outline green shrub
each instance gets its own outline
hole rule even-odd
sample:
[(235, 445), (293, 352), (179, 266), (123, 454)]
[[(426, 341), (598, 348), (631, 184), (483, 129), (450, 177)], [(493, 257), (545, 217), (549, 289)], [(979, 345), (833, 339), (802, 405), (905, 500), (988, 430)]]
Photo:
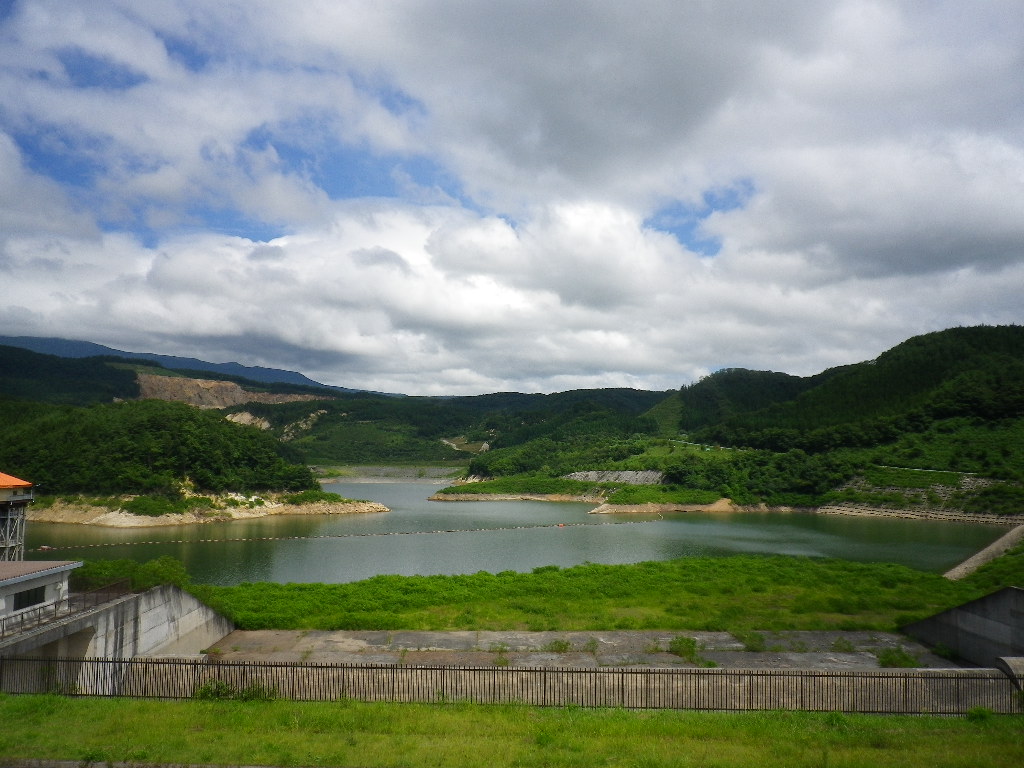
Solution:
[(919, 659), (901, 647), (880, 650), (875, 654), (877, 658), (880, 667), (891, 668), (912, 668), (920, 666)]
[(568, 653), (571, 649), (571, 643), (564, 639), (555, 639), (546, 644), (542, 649), (551, 653)]
[(766, 639), (763, 633), (752, 631), (747, 632), (740, 632), (734, 633), (736, 637), (744, 646), (744, 650), (751, 652), (763, 652), (766, 648)]
[(520, 475), (442, 488), (438, 493), (443, 494), (525, 494), (548, 495), (594, 495), (607, 486), (599, 484), (555, 477), (532, 476)]
[(272, 701), (278, 697), (278, 689), (258, 683), (252, 683), (239, 689), (224, 680), (212, 679), (197, 687), (193, 694), (193, 698), (202, 700), (215, 701), (235, 700), (242, 701)]
[(628, 505), (649, 503), (666, 504), (691, 504), (700, 505), (711, 504), (720, 499), (724, 495), (720, 491), (700, 490), (671, 485), (655, 485), (653, 486), (628, 486), (621, 488), (610, 495), (607, 500), (610, 504)]
[(71, 573), (71, 587), (78, 591), (86, 591), (103, 587), (124, 580), (130, 581), (132, 591), (141, 592), (159, 585), (170, 584), (186, 589), (190, 584), (190, 578), (182, 562), (169, 556), (162, 557), (142, 563), (129, 559), (88, 561)]
[(226, 700), (234, 698), (236, 693), (235, 688), (228, 683), (218, 679), (214, 679), (206, 682), (196, 688), (193, 694), (193, 698), (204, 700)]
[(298, 493), (288, 495), (283, 497), (283, 501), (289, 504), (301, 505), (306, 504), (311, 504), (320, 502), (335, 503), (347, 501), (344, 497), (336, 493), (313, 489), (309, 489)]
[(838, 638), (831, 644), (831, 649), (836, 652), (843, 653), (852, 653), (856, 651), (856, 647), (853, 642), (846, 638)]
[(668, 642), (668, 652), (692, 663), (700, 663), (701, 661), (698, 650), (698, 644), (695, 638), (683, 636), (676, 636)]

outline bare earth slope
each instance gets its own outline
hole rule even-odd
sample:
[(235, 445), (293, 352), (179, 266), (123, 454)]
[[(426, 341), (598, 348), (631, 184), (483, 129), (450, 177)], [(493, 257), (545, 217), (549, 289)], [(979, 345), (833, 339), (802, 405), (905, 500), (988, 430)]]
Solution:
[(280, 394), (247, 391), (235, 382), (177, 377), (141, 373), (137, 376), (140, 388), (140, 399), (153, 399), (182, 402), (201, 408), (223, 408), (253, 402), (272, 404), (300, 401), (309, 401), (331, 399), (325, 396), (294, 394)]

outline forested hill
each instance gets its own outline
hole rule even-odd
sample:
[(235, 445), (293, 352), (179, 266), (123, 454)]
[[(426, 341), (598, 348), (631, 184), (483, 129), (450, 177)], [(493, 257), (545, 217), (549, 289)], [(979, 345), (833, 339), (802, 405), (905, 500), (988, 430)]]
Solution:
[[(193, 372), (201, 378), (232, 382), (231, 406), (200, 416), (184, 405), (132, 402), (147, 393), (166, 399), (176, 396), (193, 404), (229, 406), (229, 399), (185, 397), (189, 390), (199, 388), (204, 395), (216, 389), (206, 382), (182, 378), (185, 373), (142, 361), (110, 357), (72, 359), (0, 345), (0, 466), (5, 471), (44, 484), (50, 492), (165, 492), (189, 482), (204, 490), (284, 487), (311, 483), (306, 465), (412, 462), (427, 463), (452, 462), (454, 472), (489, 445), (516, 444), (539, 436), (579, 434), (601, 444), (608, 436), (646, 432), (648, 423), (639, 416), (668, 394), (628, 389), (579, 390), (553, 394), (496, 393), (477, 397), (428, 398), (387, 396), (282, 383), (261, 383), (214, 372)], [(154, 395), (153, 383), (168, 383)], [(149, 384), (140, 390), (138, 374)]]
[(888, 441), (898, 432), (920, 431), (934, 420), (959, 417), (989, 421), (1015, 418), (1024, 414), (1024, 328), (1017, 326), (956, 328), (914, 337), (869, 361), (831, 370), (804, 379), (775, 373), (734, 370), (721, 371), (679, 391), (682, 412), (681, 427), (702, 438), (728, 444), (741, 444), (774, 448), (798, 447), (823, 449), (840, 445), (866, 445)]
[[(189, 485), (200, 491), (299, 490), (316, 486), (312, 475), (300, 456), (270, 435), (226, 421), (221, 413), (206, 413), (184, 404), (134, 400), (141, 394), (137, 378), (138, 362), (106, 357), (70, 359), (0, 345), (0, 470), (32, 481), (45, 493), (138, 494), (179, 495), (182, 488)], [(267, 388), (287, 388), (291, 385), (261, 385)], [(146, 364), (151, 372), (162, 369)]]
[(816, 506), (838, 502), (937, 510), (946, 513), (1021, 514), (1024, 507), (1024, 327), (957, 328), (913, 338), (867, 362), (830, 369), (810, 377), (739, 369), (722, 370), (674, 393), (637, 419), (592, 421), (585, 418), (547, 421), (545, 433), (512, 429), (493, 450), (473, 458), (470, 472), (498, 479), (476, 490), (502, 492), (532, 487), (549, 492), (572, 492), (564, 477), (581, 470), (660, 471), (665, 480), (662, 486), (614, 490), (611, 503), (707, 503), (723, 496), (742, 504)]
[(178, 497), (186, 485), (203, 492), (270, 490), (299, 490), (316, 487), (311, 472), (283, 444), (263, 432), (228, 422), (221, 414), (171, 402), (139, 401), (80, 407), (47, 405), (0, 398), (0, 466), (4, 471), (34, 482), (42, 493), (149, 494)]
[(134, 371), (113, 365), (111, 360), (102, 358), (68, 359), (8, 346), (0, 346), (0, 396), (42, 402), (79, 405), (110, 402), (116, 399), (131, 399), (138, 396), (139, 388)]

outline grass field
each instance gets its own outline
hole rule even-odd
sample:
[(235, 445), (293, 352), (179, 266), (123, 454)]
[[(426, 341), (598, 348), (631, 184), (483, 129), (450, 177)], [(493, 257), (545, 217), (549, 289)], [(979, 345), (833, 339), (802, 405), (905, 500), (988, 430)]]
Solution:
[(630, 565), (587, 564), (565, 569), (547, 565), (528, 573), (503, 572), (448, 576), (380, 576), (348, 584), (244, 584), (228, 587), (197, 585), (191, 588), (199, 598), (232, 619), (241, 629), (544, 630), (668, 629), (744, 632), (778, 630), (894, 630), (899, 626), (975, 598), (1004, 585), (1024, 585), (1024, 548), (1019, 548), (959, 583), (899, 565), (779, 556), (769, 557), (688, 558)]
[(890, 766), (904, 768), (1017, 768), (1024, 763), (1024, 716), (996, 716), (980, 710), (962, 718), (923, 716), (880, 716), (784, 712), (731, 713), (560, 709), (509, 706), (270, 702), (128, 700), (0, 695), (0, 715), (6, 724), (0, 733), (0, 760), (33, 759), (66, 760), (82, 764), (133, 763), (307, 766), (499, 768), (623, 766), (649, 768), (688, 766), (774, 768), (876, 768)]

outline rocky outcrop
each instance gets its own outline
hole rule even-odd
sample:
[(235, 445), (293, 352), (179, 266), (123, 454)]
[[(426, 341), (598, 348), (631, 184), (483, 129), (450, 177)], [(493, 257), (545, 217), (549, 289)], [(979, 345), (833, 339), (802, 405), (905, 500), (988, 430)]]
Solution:
[(290, 402), (323, 400), (332, 398), (317, 395), (283, 394), (247, 391), (235, 382), (214, 380), (209, 380), (139, 373), (137, 376), (140, 388), (139, 399), (153, 399), (183, 402), (196, 407), (210, 409), (224, 408), (252, 402), (274, 404)]
[(269, 430), (271, 426), (270, 422), (264, 418), (258, 417), (245, 411), (233, 413), (226, 415), (226, 420), (239, 424), (249, 426), (254, 426), (262, 430)]
[[(286, 442), (295, 439), (311, 429), (319, 418), (328, 412), (322, 409), (311, 413), (306, 418), (294, 423), (285, 426), (281, 438), (282, 441)], [(348, 413), (343, 413), (339, 415), (343, 417)]]
[(135, 528), (182, 525), (249, 519), (278, 515), (331, 515), (381, 513), (391, 511), (385, 505), (370, 501), (346, 500), (337, 502), (316, 502), (300, 505), (275, 502), (271, 501), (258, 506), (240, 506), (215, 509), (201, 508), (191, 511), (154, 516), (135, 515), (120, 509), (113, 509), (89, 504), (59, 501), (45, 508), (30, 508), (25, 517), (28, 521), (79, 524), (120, 528)]

